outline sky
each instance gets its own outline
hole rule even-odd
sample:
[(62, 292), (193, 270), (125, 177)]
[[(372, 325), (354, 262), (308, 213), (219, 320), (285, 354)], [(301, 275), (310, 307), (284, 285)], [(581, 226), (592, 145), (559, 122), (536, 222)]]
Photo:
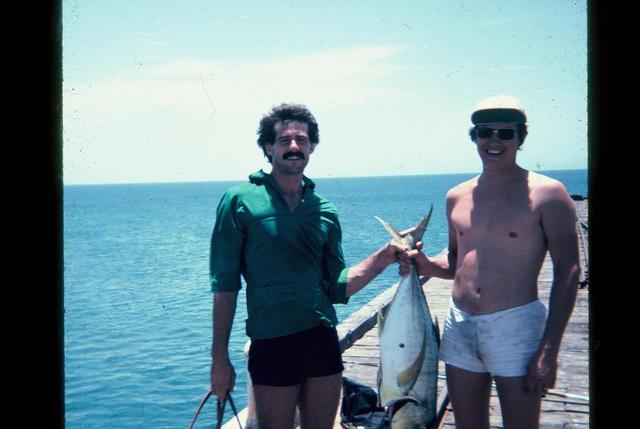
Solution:
[(213, 0), (63, 0), (63, 175), (65, 184), (93, 184), (241, 180), (261, 168), (269, 172), (269, 165), (256, 143), (258, 123), (262, 115), (281, 102), (305, 103), (319, 122), (320, 142), (304, 173), (311, 178), (438, 174), (480, 172), (481, 164), (476, 150), (468, 136), (471, 112), (478, 101), (492, 95), (509, 94), (519, 98), (527, 111), (529, 134), (517, 159), (522, 167), (535, 170), (587, 169), (587, 1), (547, 0), (526, 3), (509, 0), (458, 1), (452, 0), (345, 1)]

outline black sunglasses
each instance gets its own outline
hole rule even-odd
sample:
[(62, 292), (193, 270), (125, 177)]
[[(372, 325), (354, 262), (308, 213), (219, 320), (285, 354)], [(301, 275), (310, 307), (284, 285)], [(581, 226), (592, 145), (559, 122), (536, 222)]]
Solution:
[(489, 138), (495, 133), (497, 134), (499, 139), (504, 140), (510, 140), (514, 138), (515, 133), (515, 129), (495, 129), (487, 127), (476, 127), (476, 133), (477, 137), (482, 138)]

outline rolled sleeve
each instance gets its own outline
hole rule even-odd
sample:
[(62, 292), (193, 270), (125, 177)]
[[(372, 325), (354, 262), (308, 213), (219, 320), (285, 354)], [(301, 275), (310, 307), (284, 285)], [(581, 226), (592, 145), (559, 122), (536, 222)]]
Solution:
[(347, 281), (349, 268), (345, 267), (345, 268), (341, 270), (338, 279), (336, 283), (336, 293), (335, 298), (333, 302), (336, 303), (347, 304), (349, 300), (346, 293), (347, 285)]
[(328, 284), (327, 292), (330, 302), (344, 304), (348, 303), (349, 299), (346, 294), (347, 278), (348, 269), (345, 264), (344, 259), (341, 242), (341, 231), (339, 223), (336, 223), (336, 228), (330, 235), (324, 249), (323, 266), (323, 273), (324, 279)]
[(212, 292), (235, 292), (241, 288), (242, 256), (245, 237), (245, 229), (238, 220), (238, 214), (241, 210), (241, 204), (236, 196), (228, 191), (221, 199), (216, 212), (216, 219), (211, 238), (210, 253), (210, 283)]

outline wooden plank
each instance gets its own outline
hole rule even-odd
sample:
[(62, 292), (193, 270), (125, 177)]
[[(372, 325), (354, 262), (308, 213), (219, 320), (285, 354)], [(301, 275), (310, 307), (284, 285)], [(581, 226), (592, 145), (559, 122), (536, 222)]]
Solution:
[[(558, 373), (555, 389), (545, 396), (541, 405), (540, 428), (587, 428), (589, 424), (589, 311), (589, 298), (588, 289), (580, 289), (578, 293), (575, 306), (564, 335), (558, 360)], [(365, 305), (337, 327), (345, 368), (344, 375), (376, 389), (377, 365), (379, 357), (379, 346), (377, 332), (377, 311), (387, 305), (391, 300), (396, 290), (392, 286)], [(448, 310), (452, 285), (452, 281), (433, 278), (426, 281), (423, 288), (433, 316), (443, 324)], [(584, 230), (579, 233), (580, 245), (580, 260), (583, 273), (588, 270), (588, 232), (581, 225), (588, 225), (588, 200), (574, 201), (578, 219), (575, 226)], [(544, 261), (538, 280), (540, 298), (547, 306), (553, 277), (553, 268), (548, 254)], [(455, 427), (455, 421), (450, 405), (445, 407), (446, 383), (443, 379), (438, 382), (439, 403), (442, 407), (442, 420), (439, 427), (451, 429)], [(500, 405), (495, 388), (493, 388), (490, 403), (491, 428), (502, 428)], [(224, 428), (231, 429), (237, 427), (231, 420)], [(440, 374), (444, 374), (444, 365), (441, 361), (438, 366)], [(337, 418), (334, 427), (340, 429), (339, 418)]]
[[(564, 394), (581, 396), (587, 399), (581, 401), (549, 394), (544, 398), (541, 407), (540, 427), (588, 427), (589, 419), (589, 406), (588, 402), (589, 386), (588, 354), (589, 340), (588, 290), (579, 290), (575, 307), (564, 335), (558, 362), (559, 367), (556, 388), (552, 391), (559, 395)], [(450, 292), (452, 285), (451, 281), (436, 279), (430, 279), (425, 286), (424, 290), (432, 312), (440, 321), (444, 321), (448, 310)], [(540, 298), (547, 306), (553, 277), (553, 267), (549, 256), (547, 254), (538, 280)], [(365, 361), (369, 368), (365, 369), (352, 364), (344, 373), (348, 376), (361, 377), (360, 382), (367, 383), (375, 382), (376, 367), (372, 367), (370, 358)], [(491, 427), (502, 428), (502, 421), (499, 400), (494, 387), (490, 403)], [(444, 428), (455, 428), (455, 421), (450, 407), (447, 407), (440, 426)], [(584, 272), (587, 261), (585, 257), (588, 247), (581, 242), (580, 249), (581, 264)], [(581, 226), (580, 222), (586, 222), (587, 209), (583, 207), (578, 209), (577, 213), (582, 215), (577, 223), (577, 228)], [(376, 352), (369, 338), (366, 354)], [(440, 400), (446, 391), (446, 385), (439, 386)], [(444, 375), (444, 366), (441, 361), (440, 373)], [(584, 203), (576, 201), (576, 206)], [(358, 350), (358, 355), (365, 350)], [(370, 384), (374, 389), (376, 384)]]
[(439, 429), (444, 426), (446, 417), (448, 412), (448, 408), (450, 401), (448, 391), (446, 385), (440, 390), (439, 398), (437, 402), (437, 406), (436, 408), (437, 412), (436, 417), (436, 427)]

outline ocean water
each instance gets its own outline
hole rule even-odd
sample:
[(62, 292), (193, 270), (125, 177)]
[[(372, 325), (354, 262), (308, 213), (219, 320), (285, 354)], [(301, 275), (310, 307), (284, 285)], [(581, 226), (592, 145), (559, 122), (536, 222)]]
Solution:
[[(226, 189), (237, 182), (64, 186), (64, 280), (65, 415), (67, 428), (186, 428), (209, 385), (210, 353), (212, 325), (212, 296), (208, 283), (209, 242), (217, 204)], [(343, 231), (343, 248), (348, 266), (357, 263), (390, 239), (373, 215), (380, 216), (401, 230), (415, 225), (433, 201), (434, 213), (424, 239), (426, 252), (433, 255), (445, 247), (447, 239), (444, 199), (448, 188), (476, 174), (325, 179), (315, 179), (317, 192), (334, 202), (338, 209)], [(237, 371), (237, 382), (233, 396), (238, 409), (246, 406), (246, 361), (241, 351), (247, 339), (244, 332), (244, 296), (241, 292), (231, 337), (230, 354)], [(349, 304), (336, 306), (339, 318), (343, 320), (394, 282), (398, 272), (392, 265), (350, 300)], [(543, 171), (563, 182), (571, 194), (587, 195), (587, 170)], [(210, 400), (199, 418), (197, 428), (215, 427), (215, 404)]]

